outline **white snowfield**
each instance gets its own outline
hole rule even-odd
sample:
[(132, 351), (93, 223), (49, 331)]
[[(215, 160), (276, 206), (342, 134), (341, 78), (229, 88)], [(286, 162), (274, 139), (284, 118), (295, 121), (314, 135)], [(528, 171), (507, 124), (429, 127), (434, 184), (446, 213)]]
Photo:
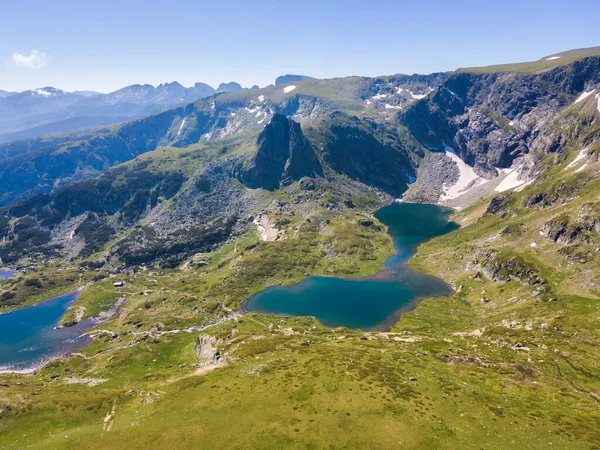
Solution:
[(265, 96), (263, 95), (259, 95), (261, 96), (258, 96), (257, 100), (260, 102), (264, 102), (265, 98)]
[(185, 117), (182, 121), (178, 130), (177, 137), (179, 137), (181, 133), (184, 126), (185, 126), (186, 119)]
[(447, 91), (459, 101), (464, 104), (464, 102), (462, 98), (457, 94), (453, 91), (445, 87), (446, 91)]
[(600, 94), (597, 93), (595, 96), (595, 97), (597, 100), (597, 109), (600, 114)]
[(397, 106), (391, 105), (386, 103), (385, 105), (385, 109), (402, 109), (402, 106)]
[(537, 178), (537, 177), (523, 184), (515, 189), (515, 192), (520, 192), (526, 188), (528, 186), (534, 182)]
[(424, 98), (428, 95), (426, 94), (415, 94), (411, 91), (408, 91), (412, 98), (416, 100), (419, 100)]
[(378, 100), (386, 98), (390, 95), (386, 94), (378, 94), (372, 97), (370, 97), (374, 100)]
[(520, 186), (525, 184), (525, 180), (519, 180), (519, 176), (521, 175), (521, 170), (523, 166), (521, 165), (514, 169), (510, 170), (504, 179), (495, 187), (494, 192), (503, 192), (520, 187)]
[(575, 104), (576, 104), (584, 100), (595, 92), (595, 90), (590, 90), (592, 91), (584, 92), (575, 100)]
[(546, 61), (548, 61), (560, 59), (560, 56), (554, 56), (546, 58)]
[(564, 170), (567, 170), (577, 166), (580, 162), (582, 160), (587, 156), (587, 148), (583, 148), (578, 154), (565, 168)]
[(283, 91), (284, 93), (288, 93), (296, 89), (296, 87), (295, 85), (291, 85), (283, 88)]
[(36, 89), (32, 91), (34, 92), (34, 93), (42, 96), (47, 97), (57, 96), (57, 93), (50, 92), (44, 89)]
[(486, 183), (489, 181), (478, 176), (472, 167), (465, 163), (455, 152), (453, 148), (449, 146), (444, 142), (443, 144), (446, 151), (446, 155), (454, 161), (458, 167), (459, 171), (459, 178), (452, 186), (443, 186), (443, 193), (440, 197), (441, 201), (451, 200), (459, 197), (473, 187)]

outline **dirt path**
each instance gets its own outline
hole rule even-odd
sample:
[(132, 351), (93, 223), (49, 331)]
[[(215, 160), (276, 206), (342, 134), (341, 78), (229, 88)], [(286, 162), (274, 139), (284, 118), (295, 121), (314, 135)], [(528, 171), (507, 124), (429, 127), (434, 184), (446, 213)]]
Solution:
[(103, 424), (103, 432), (108, 432), (112, 429), (114, 422), (114, 417), (116, 412), (117, 406), (117, 402), (115, 398), (111, 410), (108, 411), (104, 419)]

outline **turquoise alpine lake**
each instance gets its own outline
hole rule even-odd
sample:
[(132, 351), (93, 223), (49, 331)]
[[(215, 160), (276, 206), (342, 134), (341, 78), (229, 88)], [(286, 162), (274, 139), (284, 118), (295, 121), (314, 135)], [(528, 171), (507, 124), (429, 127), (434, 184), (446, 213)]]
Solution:
[(392, 237), (396, 253), (382, 264), (383, 271), (375, 275), (360, 279), (349, 279), (315, 276), (308, 277), (300, 283), (289, 286), (272, 286), (248, 299), (243, 306), (244, 310), (270, 314), (292, 316), (313, 316), (326, 326), (335, 327), (342, 326), (354, 329), (386, 331), (398, 320), (401, 313), (413, 307), (420, 298), (450, 295), (453, 290), (440, 279), (413, 271), (404, 263), (416, 253), (418, 245), (431, 238), (456, 230), (459, 226), (448, 218), (452, 210), (434, 205), (395, 203), (377, 211), (374, 216), (388, 227), (388, 232)]
[(84, 331), (95, 323), (91, 318), (83, 320), (71, 327), (55, 328), (60, 318), (64, 315), (68, 308), (77, 299), (78, 291), (50, 299), (39, 304), (0, 315), (0, 371), (31, 371), (58, 357), (65, 356), (89, 343), (89, 337), (83, 335)]

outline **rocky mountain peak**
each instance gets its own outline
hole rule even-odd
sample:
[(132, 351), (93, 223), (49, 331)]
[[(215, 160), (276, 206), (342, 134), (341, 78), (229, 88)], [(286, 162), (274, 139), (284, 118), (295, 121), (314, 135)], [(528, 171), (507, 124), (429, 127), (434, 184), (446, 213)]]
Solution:
[(302, 132), (300, 124), (282, 114), (276, 113), (258, 137), (256, 150), (244, 164), (240, 173), (240, 179), (247, 187), (254, 188), (275, 189), (284, 183), (299, 179), (305, 176), (318, 176), (322, 174), (322, 168), (313, 148)]
[(226, 83), (222, 83), (218, 86), (217, 91), (218, 92), (239, 92), (245, 89), (238, 83), (236, 82), (231, 81), (233, 82)]

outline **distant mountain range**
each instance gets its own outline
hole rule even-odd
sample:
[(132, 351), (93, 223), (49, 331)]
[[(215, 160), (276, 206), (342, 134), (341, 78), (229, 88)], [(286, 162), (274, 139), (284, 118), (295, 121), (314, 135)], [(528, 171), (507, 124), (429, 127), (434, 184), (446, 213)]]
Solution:
[[(236, 82), (221, 83), (216, 90), (207, 84), (199, 82), (188, 88), (175, 81), (157, 86), (134, 84), (107, 94), (91, 91), (80, 91), (68, 92), (52, 87), (45, 87), (17, 93), (0, 90), (0, 143), (4, 143), (39, 136), (43, 134), (62, 132), (83, 128), (102, 126), (124, 122), (159, 113), (218, 93), (237, 92), (248, 90)], [(257, 85), (249, 89), (258, 89)]]
[(313, 78), (305, 75), (285, 74), (287, 75), (280, 76), (276, 78), (275, 84), (276, 86), (290, 83), (309, 79), (313, 79)]

